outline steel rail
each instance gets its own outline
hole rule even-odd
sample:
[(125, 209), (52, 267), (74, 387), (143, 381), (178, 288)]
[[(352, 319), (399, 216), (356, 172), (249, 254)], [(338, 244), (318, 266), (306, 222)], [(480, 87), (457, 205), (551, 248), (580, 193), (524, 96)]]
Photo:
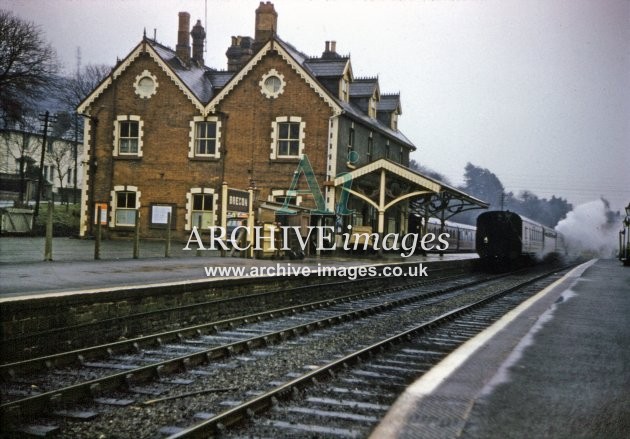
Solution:
[(168, 437), (168, 439), (190, 439), (214, 437), (218, 435), (228, 427), (244, 421), (271, 408), (281, 399), (290, 399), (301, 389), (334, 375), (336, 370), (345, 369), (351, 364), (355, 364), (379, 352), (390, 348), (394, 345), (414, 337), (436, 327), (449, 322), (456, 318), (473, 311), (504, 296), (553, 274), (559, 270), (553, 271), (540, 275), (470, 304), (456, 308), (417, 326), (352, 353), (318, 368), (232, 408), (193, 426), (182, 430)]
[[(218, 306), (222, 303), (230, 302), (236, 300), (249, 300), (266, 296), (272, 296), (281, 292), (286, 292), (288, 289), (273, 289), (273, 290), (250, 294), (229, 298), (224, 298), (189, 304), (177, 307), (161, 309), (131, 314), (124, 316), (100, 320), (96, 322), (91, 322), (74, 325), (55, 328), (48, 330), (31, 333), (1, 340), (2, 344), (17, 344), (25, 340), (67, 332), (83, 330), (88, 328), (114, 324), (122, 321), (145, 318), (165, 313), (178, 312), (201, 307), (214, 307)], [(290, 290), (297, 292), (312, 289), (331, 288), (337, 286), (346, 286), (350, 283), (358, 285), (383, 278), (379, 276), (377, 277), (364, 277), (353, 280), (326, 282), (316, 284), (291, 287)], [(441, 272), (446, 272), (463, 269), (459, 267), (432, 268), (432, 273)], [(414, 265), (414, 263), (405, 263), (401, 264), (392, 264), (386, 266), (397, 265)], [(376, 267), (380, 268), (380, 274), (385, 264)], [(260, 279), (264, 281), (265, 277)]]
[(266, 311), (177, 329), (94, 346), (0, 365), (0, 378), (8, 382), (17, 377), (28, 374), (81, 363), (85, 361), (99, 359), (130, 352), (136, 352), (145, 347), (152, 347), (174, 341), (180, 341), (187, 337), (192, 337), (211, 334), (225, 328), (231, 328), (256, 321), (263, 321), (277, 317), (316, 309), (341, 303), (387, 293), (453, 279), (460, 276), (453, 276), (436, 280), (418, 282), (390, 287), (384, 290), (380, 286), (375, 289), (333, 298)]
[[(122, 372), (39, 394), (0, 405), (1, 419), (14, 419), (18, 416), (35, 416), (49, 411), (51, 406), (74, 403), (95, 398), (104, 391), (113, 390), (124, 387), (128, 388), (135, 384), (161, 378), (166, 374), (184, 371), (192, 367), (244, 352), (298, 336), (342, 322), (360, 318), (410, 303), (497, 279), (493, 277), (489, 279), (481, 279), (464, 284), (422, 293), (415, 296), (387, 302), (331, 316), (235, 342), (192, 353)], [(403, 288), (393, 287), (394, 291)]]

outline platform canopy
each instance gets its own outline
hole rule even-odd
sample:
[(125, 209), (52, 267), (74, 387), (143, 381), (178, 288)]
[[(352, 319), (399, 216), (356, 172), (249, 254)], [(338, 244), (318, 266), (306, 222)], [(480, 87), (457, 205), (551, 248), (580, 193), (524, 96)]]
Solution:
[(371, 205), (377, 210), (379, 215), (378, 226), (378, 232), (383, 234), (385, 213), (389, 208), (405, 200), (410, 200), (410, 210), (419, 214), (440, 217), (443, 221), (458, 213), (469, 210), (487, 208), (488, 204), (461, 191), (451, 186), (387, 159), (380, 159), (336, 177), (333, 181), (335, 187), (341, 190), (341, 198), (344, 192), (360, 199)]
[(442, 183), (442, 191), (438, 194), (433, 194), (428, 197), (422, 197), (412, 200), (410, 207), (411, 212), (421, 216), (435, 217), (444, 221), (449, 219), (455, 215), (466, 211), (478, 209), (487, 209), (489, 204), (479, 199), (465, 193), (449, 185)]

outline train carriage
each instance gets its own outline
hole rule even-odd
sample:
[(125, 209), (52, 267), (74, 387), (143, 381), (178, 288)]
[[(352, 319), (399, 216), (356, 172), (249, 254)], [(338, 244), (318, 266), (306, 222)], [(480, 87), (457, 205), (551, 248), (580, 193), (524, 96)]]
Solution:
[[(438, 218), (430, 217), (427, 224), (426, 233), (431, 233), (437, 236), (441, 233), (446, 233), (450, 236), (446, 239), (449, 245), (446, 252), (475, 252), (475, 246), (476, 226), (449, 221), (445, 221), (444, 227), (441, 231), (441, 222)], [(423, 217), (413, 214), (409, 216), (409, 231), (413, 233), (421, 233), (423, 221)]]
[(551, 229), (510, 211), (491, 211), (480, 214), (477, 219), (476, 250), (482, 260), (493, 260), (499, 262), (514, 262), (524, 257), (533, 257), (541, 259), (551, 254), (564, 252), (564, 241), (562, 235)]
[[(451, 252), (474, 252), (475, 248), (475, 241), (476, 229), (474, 226), (465, 224), (457, 223), (449, 221), (445, 221), (444, 227), (441, 233), (446, 233), (450, 236), (446, 239), (449, 244), (448, 251)], [(430, 218), (427, 227), (427, 233), (434, 233), (436, 236), (440, 234), (440, 220), (436, 218)]]

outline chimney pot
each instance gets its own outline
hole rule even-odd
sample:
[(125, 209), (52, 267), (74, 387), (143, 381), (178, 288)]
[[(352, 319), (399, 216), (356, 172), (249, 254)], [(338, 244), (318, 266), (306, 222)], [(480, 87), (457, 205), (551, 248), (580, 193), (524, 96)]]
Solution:
[(330, 44), (330, 51), (334, 53), (336, 53), (336, 41), (331, 41)]
[(190, 60), (190, 14), (187, 12), (179, 12), (178, 41), (176, 47), (176, 54), (184, 63), (184, 64), (188, 65)]

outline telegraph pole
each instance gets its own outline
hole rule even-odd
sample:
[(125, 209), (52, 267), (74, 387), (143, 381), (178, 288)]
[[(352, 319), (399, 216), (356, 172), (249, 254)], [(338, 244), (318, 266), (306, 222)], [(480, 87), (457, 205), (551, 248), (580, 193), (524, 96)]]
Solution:
[(34, 213), (34, 219), (38, 217), (40, 201), (44, 185), (44, 175), (43, 175), (45, 155), (46, 151), (47, 139), (48, 126), (50, 122), (54, 119), (54, 116), (50, 116), (49, 111), (47, 111), (42, 115), (41, 113), (39, 116), (44, 125), (43, 128), (43, 137), (41, 154), (40, 161), (39, 178), (37, 194), (36, 201), (36, 205)]
[(78, 161), (78, 119), (79, 114), (75, 111), (74, 117), (75, 121), (74, 146), (73, 150), (74, 156), (74, 162), (73, 193), (73, 200), (74, 204), (77, 204), (77, 183)]
[[(77, 204), (77, 184), (78, 162), (78, 141), (79, 119), (79, 114), (75, 110), (74, 119), (75, 117), (74, 150), (74, 175), (73, 184), (74, 188), (73, 193), (73, 200), (74, 204)], [(76, 76), (77, 84), (80, 77), (81, 63), (81, 49), (78, 45), (76, 56), (77, 61), (76, 70)]]

